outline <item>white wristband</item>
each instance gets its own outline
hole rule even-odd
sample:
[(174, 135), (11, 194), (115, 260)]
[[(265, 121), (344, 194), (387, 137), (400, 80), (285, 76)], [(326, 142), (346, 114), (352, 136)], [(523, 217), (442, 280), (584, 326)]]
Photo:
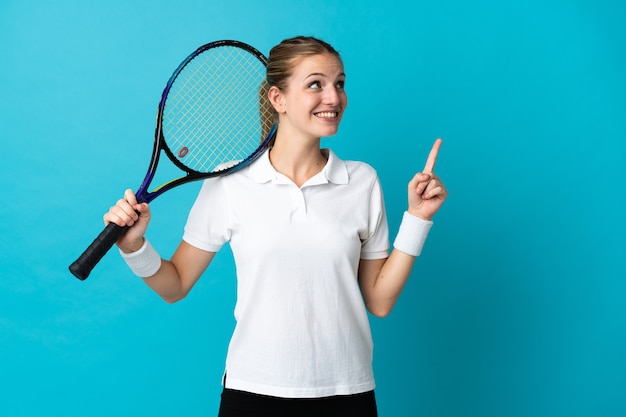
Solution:
[(432, 226), (433, 222), (422, 219), (405, 212), (394, 243), (394, 248), (413, 256), (419, 256), (421, 252), (429, 232)]
[(160, 269), (161, 263), (161, 258), (154, 248), (152, 246), (147, 239), (144, 238), (144, 243), (140, 249), (131, 253), (125, 253), (120, 250), (120, 253), (134, 274), (140, 277), (149, 277), (155, 274)]

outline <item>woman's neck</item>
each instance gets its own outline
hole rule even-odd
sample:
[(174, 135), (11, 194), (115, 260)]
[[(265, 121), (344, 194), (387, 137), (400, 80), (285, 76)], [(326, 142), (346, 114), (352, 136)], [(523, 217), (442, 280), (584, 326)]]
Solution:
[(299, 187), (315, 175), (322, 171), (327, 162), (327, 158), (322, 152), (320, 148), (320, 139), (308, 141), (284, 140), (281, 136), (277, 136), (277, 139), (269, 154), (270, 161), (276, 171), (288, 177)]

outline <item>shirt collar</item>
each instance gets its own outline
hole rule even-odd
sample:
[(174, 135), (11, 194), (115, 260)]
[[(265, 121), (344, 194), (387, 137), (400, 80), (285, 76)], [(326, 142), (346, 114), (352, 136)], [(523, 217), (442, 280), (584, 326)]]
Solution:
[[(310, 179), (305, 185), (315, 185), (329, 183), (340, 185), (349, 183), (349, 177), (348, 170), (344, 161), (339, 158), (329, 149), (322, 149), (323, 153), (329, 157), (327, 163), (321, 172)], [(250, 178), (257, 183), (265, 183), (269, 182), (276, 183), (282, 183), (283, 176), (274, 169), (269, 159), (269, 152), (265, 151), (250, 167)]]

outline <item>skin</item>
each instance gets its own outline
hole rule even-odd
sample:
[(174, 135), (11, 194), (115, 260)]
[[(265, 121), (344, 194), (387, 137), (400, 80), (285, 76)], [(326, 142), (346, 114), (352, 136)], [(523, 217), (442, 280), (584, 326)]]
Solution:
[[(299, 187), (323, 169), (326, 159), (320, 150), (321, 137), (335, 135), (348, 102), (344, 88), (345, 74), (341, 62), (331, 54), (322, 54), (298, 59), (286, 90), (281, 90), (274, 86), (269, 89), (268, 98), (279, 115), (279, 126), (275, 144), (270, 153), (270, 161), (276, 170), (290, 178)], [(384, 317), (391, 311), (407, 281), (416, 258), (394, 248), (388, 258), (377, 260), (360, 260), (358, 279), (365, 303), (369, 311), (376, 316)], [(185, 297), (211, 262), (215, 253), (201, 250), (182, 241), (170, 260), (163, 260), (159, 271), (151, 277), (144, 278), (145, 283), (166, 301), (172, 303)], [(447, 198), (447, 190), (434, 171), (442, 140), (437, 138), (430, 152), (423, 170), (415, 175), (408, 184), (408, 212), (414, 216), (430, 221)], [(124, 196), (104, 216), (105, 225), (110, 222), (131, 227), (117, 243), (122, 251), (128, 253), (134, 252), (142, 246), (151, 215), (148, 204), (138, 204), (132, 190), (126, 190)]]

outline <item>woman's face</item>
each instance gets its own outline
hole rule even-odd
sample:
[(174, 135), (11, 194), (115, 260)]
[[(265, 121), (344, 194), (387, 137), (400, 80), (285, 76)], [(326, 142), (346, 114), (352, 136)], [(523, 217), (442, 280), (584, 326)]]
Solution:
[(330, 54), (321, 54), (302, 58), (297, 60), (291, 76), (288, 80), (287, 90), (281, 92), (282, 106), (283, 113), (281, 115), (280, 122), (283, 127), (295, 130), (302, 134), (317, 138), (334, 135), (337, 131), (344, 111), (347, 105), (347, 96), (344, 89), (345, 77), (343, 66), (338, 58)]

